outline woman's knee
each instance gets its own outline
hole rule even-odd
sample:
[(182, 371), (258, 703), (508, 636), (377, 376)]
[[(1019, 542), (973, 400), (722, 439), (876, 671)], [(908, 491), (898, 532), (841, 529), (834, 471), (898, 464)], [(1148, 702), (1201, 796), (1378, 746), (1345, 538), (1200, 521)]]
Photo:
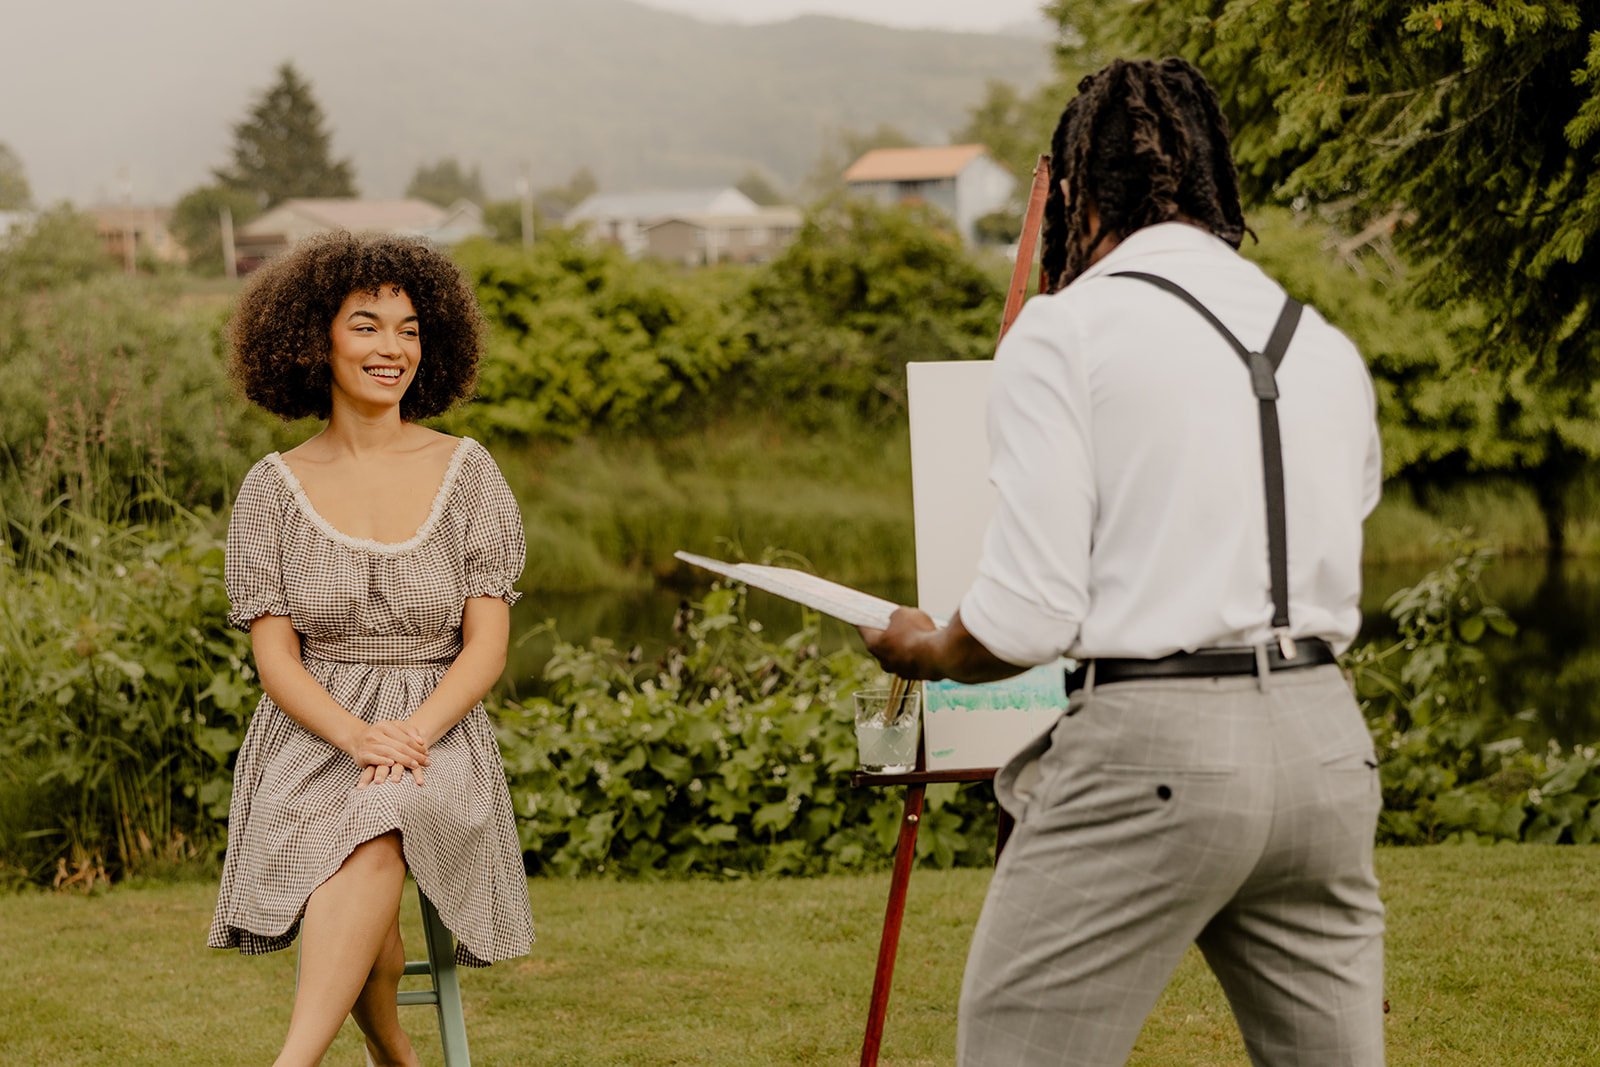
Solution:
[(400, 833), (395, 830), (361, 843), (355, 848), (342, 866), (346, 869), (356, 869), (375, 875), (385, 873), (404, 872), (405, 864)]

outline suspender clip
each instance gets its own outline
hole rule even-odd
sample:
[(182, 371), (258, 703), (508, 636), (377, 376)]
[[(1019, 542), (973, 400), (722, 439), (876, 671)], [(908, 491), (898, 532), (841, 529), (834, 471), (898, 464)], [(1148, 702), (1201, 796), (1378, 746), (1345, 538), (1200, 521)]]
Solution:
[(1275, 369), (1269, 357), (1262, 353), (1250, 353), (1246, 359), (1252, 382), (1253, 391), (1258, 400), (1275, 400), (1280, 396), (1275, 380)]

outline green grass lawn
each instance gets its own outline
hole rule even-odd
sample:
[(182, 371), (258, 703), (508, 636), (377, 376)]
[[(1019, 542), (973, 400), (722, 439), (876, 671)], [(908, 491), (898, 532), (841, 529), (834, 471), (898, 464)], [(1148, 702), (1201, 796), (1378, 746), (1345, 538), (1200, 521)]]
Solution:
[[(852, 1064), (858, 1054), (887, 883), (885, 875), (820, 879), (649, 884), (536, 880), (529, 883), (541, 938), (532, 956), (463, 975), (467, 1020), (474, 1065)], [(1595, 1062), (1600, 989), (1600, 848), (1505, 846), (1491, 848), (1383, 850), (1378, 859), (1389, 911), (1388, 1045), (1390, 1065), (1559, 1067)], [(294, 953), (248, 958), (203, 948), (213, 887), (190, 883), (118, 889), (91, 897), (32, 893), (0, 898), (0, 1064), (266, 1065), (277, 1051), (292, 999)], [(914, 877), (882, 1060), (886, 1067), (953, 1063), (955, 1004), (966, 946), (989, 877), (982, 871), (918, 872)], [(1137, 1065), (1248, 1065), (1217, 984), (1192, 952), (1144, 1031), (1131, 1062)], [(440, 1062), (431, 1008), (403, 1009), (426, 1065)], [(362, 1058), (353, 1025), (347, 1025), (325, 1063), (358, 1065)], [(413, 897), (403, 912), (409, 944), (421, 944)]]

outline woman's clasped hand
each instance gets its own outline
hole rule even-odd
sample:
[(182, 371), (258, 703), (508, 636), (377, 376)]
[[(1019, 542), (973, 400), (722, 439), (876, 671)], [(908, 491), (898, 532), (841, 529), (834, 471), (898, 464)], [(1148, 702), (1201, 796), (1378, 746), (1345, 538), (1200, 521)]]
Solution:
[(420, 732), (407, 721), (388, 720), (364, 725), (348, 751), (363, 771), (356, 788), (363, 789), (370, 785), (401, 781), (409, 770), (418, 786), (426, 785), (424, 768), (430, 764), (427, 741)]

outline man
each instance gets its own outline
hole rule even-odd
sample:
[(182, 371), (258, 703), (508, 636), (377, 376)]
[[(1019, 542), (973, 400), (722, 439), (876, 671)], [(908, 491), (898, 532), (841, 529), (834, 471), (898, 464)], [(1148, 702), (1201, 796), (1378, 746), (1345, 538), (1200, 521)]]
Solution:
[(1081, 83), (1055, 134), (1043, 253), (1048, 294), (1028, 303), (998, 352), (990, 404), (991, 476), (1000, 496), (975, 583), (945, 629), (915, 609), (900, 608), (886, 631), (862, 630), (884, 668), (909, 678), (991, 681), (1066, 654), (1078, 660), (1064, 717), (998, 773), (996, 794), (1018, 822), (990, 887), (968, 962), (960, 1008), (960, 1061), (965, 1067), (1121, 1064), (1189, 943), (1197, 943), (1227, 993), (1255, 1065), (1381, 1065), (1383, 911), (1371, 862), (1380, 797), (1371, 738), (1334, 660), (1357, 632), (1362, 521), (1378, 500), (1381, 469), (1371, 381), (1354, 346), (1235, 252), (1246, 232), (1225, 127), (1213, 89), (1185, 60), (1157, 62), (1116, 62)]

